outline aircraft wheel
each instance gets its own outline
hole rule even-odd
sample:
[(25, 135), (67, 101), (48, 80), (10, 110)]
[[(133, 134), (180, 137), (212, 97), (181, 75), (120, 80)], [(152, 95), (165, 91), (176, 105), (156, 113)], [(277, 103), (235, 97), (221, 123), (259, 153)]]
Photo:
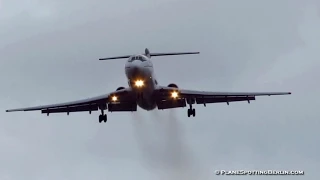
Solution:
[(99, 115), (99, 122), (100, 124), (103, 120), (103, 116), (101, 115)]
[(103, 115), (103, 120), (106, 124), (107, 120), (107, 114)]
[(188, 109), (187, 114), (189, 118), (191, 115), (191, 109)]
[(192, 112), (193, 117), (195, 117), (196, 113), (195, 109), (193, 109)]

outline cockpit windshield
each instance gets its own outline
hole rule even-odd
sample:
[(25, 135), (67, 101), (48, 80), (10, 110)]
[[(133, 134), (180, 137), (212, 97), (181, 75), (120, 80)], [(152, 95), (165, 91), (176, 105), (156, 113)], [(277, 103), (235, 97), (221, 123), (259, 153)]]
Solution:
[(146, 61), (145, 57), (141, 56), (134, 56), (130, 58), (129, 61), (130, 62), (134, 61), (135, 60)]

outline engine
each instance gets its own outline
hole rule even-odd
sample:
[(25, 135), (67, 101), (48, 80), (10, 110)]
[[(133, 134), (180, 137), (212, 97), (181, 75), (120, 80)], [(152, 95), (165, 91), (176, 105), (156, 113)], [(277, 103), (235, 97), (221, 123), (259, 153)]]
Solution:
[(118, 91), (126, 88), (124, 87), (119, 87), (115, 90)]
[(178, 88), (178, 86), (176, 84), (172, 83), (167, 86), (173, 88)]

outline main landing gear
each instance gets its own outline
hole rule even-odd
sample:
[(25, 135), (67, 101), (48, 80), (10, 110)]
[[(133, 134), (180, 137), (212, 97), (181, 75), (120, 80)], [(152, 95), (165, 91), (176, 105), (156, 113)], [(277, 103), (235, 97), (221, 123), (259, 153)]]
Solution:
[(193, 118), (194, 116), (195, 118), (196, 112), (194, 108), (192, 108), (192, 104), (190, 104), (190, 107), (187, 112), (189, 118), (192, 114)]
[(99, 123), (104, 122), (106, 123), (107, 121), (107, 114), (104, 114), (104, 110), (101, 110), (101, 115), (99, 115)]

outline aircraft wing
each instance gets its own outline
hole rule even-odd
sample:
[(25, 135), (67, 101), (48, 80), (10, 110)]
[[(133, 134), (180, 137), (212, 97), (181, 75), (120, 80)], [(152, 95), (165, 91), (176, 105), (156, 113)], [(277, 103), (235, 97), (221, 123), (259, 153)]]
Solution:
[(42, 113), (50, 114), (51, 113), (63, 113), (78, 112), (87, 111), (91, 113), (91, 111), (96, 111), (102, 108), (103, 110), (107, 109), (108, 105), (110, 110), (110, 107), (112, 111), (112, 106), (113, 102), (112, 97), (115, 96), (117, 97), (117, 103), (116, 101), (118, 111), (122, 110), (126, 111), (126, 107), (122, 107), (127, 104), (131, 104), (133, 108), (134, 106), (133, 102), (136, 102), (132, 99), (129, 98), (133, 96), (128, 96), (132, 89), (126, 88), (111, 93), (91, 98), (81, 100), (62, 103), (56, 104), (37, 106), (25, 108), (14, 109), (6, 110), (6, 112), (25, 111), (34, 111), (41, 110)]
[[(197, 103), (195, 104), (199, 104), (220, 103), (225, 103), (229, 104), (229, 102), (246, 101), (250, 102), (251, 100), (255, 100), (256, 95), (257, 96), (261, 96), (284, 95), (288, 95), (292, 93), (290, 92), (216, 92), (202, 91), (188, 90), (170, 87), (160, 87), (158, 90), (158, 94), (157, 94), (159, 105), (160, 103), (160, 109), (169, 109), (165, 106), (169, 106), (167, 107), (171, 108), (175, 107), (168, 102), (171, 101), (177, 105), (177, 107), (185, 107), (185, 101), (191, 101), (192, 104)], [(172, 93), (173, 92), (177, 92), (178, 94), (178, 100), (177, 99), (175, 103), (173, 100), (168, 99)], [(169, 104), (170, 105), (165, 105), (161, 106), (161, 104)], [(164, 103), (164, 101), (167, 101), (167, 103)]]

